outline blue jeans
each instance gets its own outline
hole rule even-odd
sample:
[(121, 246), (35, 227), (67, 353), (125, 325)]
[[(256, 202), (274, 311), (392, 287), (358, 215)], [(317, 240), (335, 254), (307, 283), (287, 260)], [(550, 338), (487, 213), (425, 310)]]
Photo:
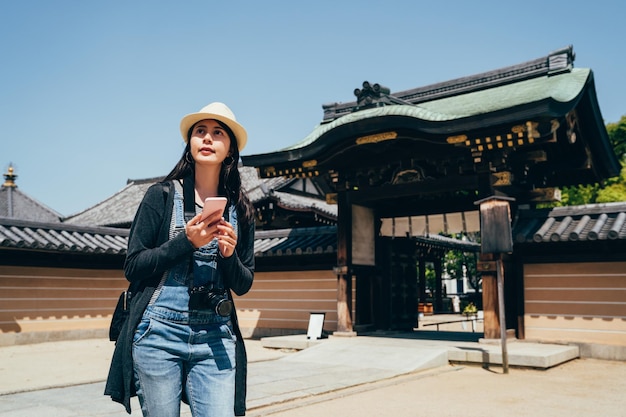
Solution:
[(234, 413), (235, 367), (235, 347), (236, 339), (228, 324), (224, 323), (222, 318), (211, 320), (205, 315), (195, 321), (191, 313), (179, 313), (160, 308), (148, 307), (135, 333), (133, 345), (135, 384), (144, 417), (169, 417), (180, 416), (180, 402), (185, 392), (193, 417), (232, 417)]

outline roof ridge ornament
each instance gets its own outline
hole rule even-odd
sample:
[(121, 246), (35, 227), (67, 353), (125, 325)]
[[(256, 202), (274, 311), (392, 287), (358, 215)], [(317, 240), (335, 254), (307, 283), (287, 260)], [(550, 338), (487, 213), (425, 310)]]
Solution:
[(354, 94), (357, 99), (356, 106), (353, 107), (353, 111), (356, 111), (376, 107), (381, 107), (387, 105), (399, 104), (404, 105), (412, 105), (411, 103), (394, 96), (390, 94), (390, 89), (387, 87), (377, 83), (371, 84), (367, 81), (364, 81), (361, 89), (358, 88), (354, 89)]
[(14, 174), (14, 169), (12, 163), (10, 163), (8, 168), (8, 172), (4, 174), (5, 181), (2, 186), (2, 187), (9, 188), (17, 188), (17, 186), (14, 180), (18, 177), (16, 176), (18, 175)]
[[(463, 77), (403, 91), (397, 91), (392, 94), (388, 92), (375, 92), (373, 86), (365, 80), (363, 89), (354, 89), (358, 102), (340, 103), (335, 102), (322, 105), (324, 115), (321, 123), (328, 123), (342, 116), (365, 108), (382, 106), (392, 104), (401, 104), (418, 106), (422, 103), (515, 83), (533, 78), (558, 75), (564, 73), (571, 72), (574, 66), (575, 55), (572, 44), (568, 46), (552, 51), (548, 55), (518, 64), (486, 72)], [(370, 88), (374, 94), (370, 95)]]
[(357, 108), (377, 107), (381, 105), (387, 104), (385, 99), (390, 93), (390, 89), (377, 83), (372, 85), (367, 81), (363, 81), (361, 90), (358, 88), (354, 89), (354, 94), (357, 98)]
[(575, 55), (573, 51), (573, 45), (568, 46), (554, 51), (549, 54), (547, 58), (548, 76), (571, 71), (574, 65)]

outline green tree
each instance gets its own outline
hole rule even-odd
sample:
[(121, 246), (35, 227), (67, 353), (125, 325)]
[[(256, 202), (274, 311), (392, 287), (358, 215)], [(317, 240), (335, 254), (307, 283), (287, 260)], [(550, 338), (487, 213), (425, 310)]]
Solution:
[(568, 206), (595, 203), (604, 203), (622, 201), (626, 201), (626, 116), (622, 116), (619, 122), (615, 123), (610, 123), (606, 126), (610, 141), (616, 154), (621, 161), (622, 167), (620, 175), (607, 180), (602, 184), (594, 184), (565, 187), (562, 191), (562, 198), (560, 202), (555, 205), (560, 206)]
[(622, 168), (619, 176), (607, 180), (606, 185), (598, 190), (595, 201), (597, 203), (603, 203), (621, 201), (626, 201), (626, 166), (622, 162)]
[[(477, 272), (477, 257), (476, 253), (470, 252), (465, 252), (457, 250), (451, 250), (445, 253), (443, 269), (449, 277), (455, 279), (467, 278), (470, 285), (476, 292), (480, 292), (481, 284), (480, 277)], [(467, 235), (459, 234), (451, 235), (450, 237), (460, 240), (467, 240), (473, 242), (478, 242), (480, 239), (480, 233), (471, 233)]]
[(626, 114), (616, 123), (610, 123), (606, 125), (606, 126), (610, 141), (619, 159), (623, 160), (626, 153)]
[(562, 196), (561, 201), (556, 205), (561, 206), (583, 205), (591, 202), (595, 202), (598, 192), (600, 188), (598, 184), (591, 185), (584, 185), (564, 187), (562, 191)]
[(427, 263), (426, 266), (425, 274), (426, 280), (426, 289), (432, 291), (436, 286), (436, 275), (434, 267), (431, 263)]

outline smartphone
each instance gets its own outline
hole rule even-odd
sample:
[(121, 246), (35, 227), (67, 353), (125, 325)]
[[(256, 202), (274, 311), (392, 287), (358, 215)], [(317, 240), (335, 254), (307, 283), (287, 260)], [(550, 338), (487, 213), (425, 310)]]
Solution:
[(226, 204), (227, 200), (225, 197), (210, 197), (205, 200), (203, 207), (201, 221), (208, 217), (212, 214), (218, 211), (223, 214)]

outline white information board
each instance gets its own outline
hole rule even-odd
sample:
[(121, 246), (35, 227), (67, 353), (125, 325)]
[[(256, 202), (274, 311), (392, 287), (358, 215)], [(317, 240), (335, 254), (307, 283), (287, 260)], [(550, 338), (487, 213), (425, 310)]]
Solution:
[(322, 335), (324, 321), (325, 317), (325, 313), (310, 313), (310, 317), (307, 334), (307, 338), (315, 340), (316, 339), (321, 339)]

